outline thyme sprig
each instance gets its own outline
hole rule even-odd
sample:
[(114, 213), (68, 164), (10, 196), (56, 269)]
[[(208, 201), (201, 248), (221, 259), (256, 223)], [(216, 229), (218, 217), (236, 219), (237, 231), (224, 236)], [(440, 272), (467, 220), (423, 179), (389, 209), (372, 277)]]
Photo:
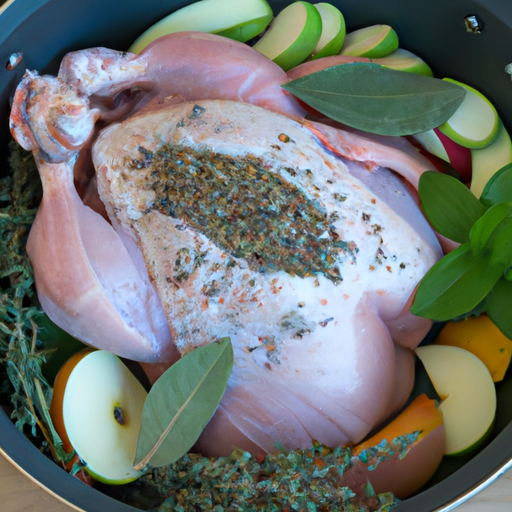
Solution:
[(38, 334), (36, 319), (41, 313), (34, 286), (34, 277), (25, 248), (28, 234), (42, 196), (40, 180), (31, 154), (26, 152), (13, 142), (10, 142), (9, 170), (0, 181), (0, 377), (9, 383), (11, 417), (19, 429), (35, 438), (42, 434), (44, 441), (43, 446), (47, 446), (55, 459), (64, 465), (74, 456), (65, 452), (60, 439), (54, 428), (50, 417), (49, 409), (53, 390), (41, 371), (49, 351), (39, 349)]

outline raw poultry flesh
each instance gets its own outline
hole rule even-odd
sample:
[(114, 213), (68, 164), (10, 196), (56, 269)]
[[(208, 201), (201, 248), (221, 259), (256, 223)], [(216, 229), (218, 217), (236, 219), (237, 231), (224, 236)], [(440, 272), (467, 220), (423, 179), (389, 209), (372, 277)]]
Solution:
[[(405, 175), (413, 185), (428, 166), (403, 139), (376, 138), (303, 119), (300, 107), (280, 90), (285, 107), (258, 99), (252, 77), (242, 87), (245, 96), (205, 85), (190, 95), (187, 87), (161, 91), (158, 79), (172, 80), (155, 64), (154, 55), (170, 55), (175, 41), (198, 40), (196, 35), (186, 34), (157, 41), (138, 57), (97, 48), (67, 56), (57, 78), (28, 74), (18, 88), (11, 118), (12, 131), (20, 143), (35, 152), (45, 193), (28, 245), (41, 303), (52, 319), (85, 342), (140, 361), (167, 362), (219, 337), (230, 336), (235, 350), (235, 366), (224, 398), (197, 445), (207, 455), (226, 455), (234, 445), (256, 452), (275, 450), (276, 442), (287, 448), (308, 447), (313, 438), (330, 446), (358, 441), (406, 401), (412, 387), (414, 368), (412, 352), (431, 324), (408, 312), (415, 286), (442, 253), (435, 236), (423, 218), (408, 185), (386, 167)], [(94, 121), (107, 125), (91, 145), (97, 187), (109, 221), (84, 204), (72, 182), (79, 154), (90, 147)], [(274, 85), (286, 80), (267, 61), (265, 65), (277, 76)], [(133, 93), (133, 88), (150, 90), (149, 97)], [(199, 39), (221, 43), (219, 37), (201, 35)], [(90, 69), (104, 69), (102, 73), (83, 78)], [(253, 57), (244, 48), (245, 61)], [(131, 88), (124, 101), (119, 95)], [(237, 52), (239, 43), (230, 42)]]

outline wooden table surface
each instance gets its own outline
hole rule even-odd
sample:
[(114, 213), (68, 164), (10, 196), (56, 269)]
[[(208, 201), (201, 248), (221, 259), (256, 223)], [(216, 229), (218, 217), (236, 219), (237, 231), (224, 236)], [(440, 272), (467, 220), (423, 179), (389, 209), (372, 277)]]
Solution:
[[(71, 512), (74, 510), (40, 488), (21, 473), (5, 459), (0, 454), (0, 511), (7, 512)], [(457, 512), (512, 512), (512, 470), (475, 497), (457, 508)]]

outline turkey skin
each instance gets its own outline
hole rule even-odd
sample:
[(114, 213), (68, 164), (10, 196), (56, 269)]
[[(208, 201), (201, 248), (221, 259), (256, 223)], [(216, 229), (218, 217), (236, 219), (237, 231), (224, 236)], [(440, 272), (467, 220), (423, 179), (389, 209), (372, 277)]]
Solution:
[(226, 335), (232, 339), (235, 356), (233, 372), (221, 404), (197, 444), (208, 455), (227, 455), (234, 445), (256, 452), (272, 452), (278, 444), (287, 448), (307, 448), (313, 439), (330, 446), (357, 442), (406, 401), (412, 387), (414, 368), (412, 350), (428, 331), (431, 322), (411, 315), (409, 308), (417, 283), (443, 253), (407, 188), (390, 170), (345, 158), (336, 148), (336, 128), (325, 127), (329, 145), (307, 121), (293, 119), (251, 104), (225, 100), (206, 100), (174, 104), (161, 99), (126, 120), (102, 130), (92, 149), (100, 195), (113, 225), (133, 259), (145, 267), (160, 299), (174, 343), (182, 354)]

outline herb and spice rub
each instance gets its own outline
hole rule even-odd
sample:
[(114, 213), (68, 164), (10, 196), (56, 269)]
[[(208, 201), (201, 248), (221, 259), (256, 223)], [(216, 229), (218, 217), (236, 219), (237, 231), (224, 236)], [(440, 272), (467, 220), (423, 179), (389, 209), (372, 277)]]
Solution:
[[(303, 277), (321, 274), (337, 284), (342, 280), (337, 255), (357, 252), (355, 244), (340, 239), (325, 209), (314, 199), (309, 198), (295, 185), (279, 175), (266, 169), (260, 159), (250, 155), (236, 157), (201, 148), (196, 149), (179, 144), (166, 144), (153, 153), (141, 148), (142, 159), (134, 162), (137, 169), (141, 162), (149, 170), (148, 185), (156, 194), (155, 209), (171, 217), (182, 219), (194, 229), (202, 233), (229, 254), (246, 260), (252, 271), (266, 273), (280, 270)], [(291, 168), (284, 171), (293, 175), (295, 171)]]
[(384, 201), (353, 174), (367, 173), (378, 190), (383, 170), (371, 172), (328, 151), (306, 124), (249, 104), (215, 99), (171, 105), (164, 102), (104, 130), (92, 147), (100, 195), (116, 230), (120, 233), (135, 261), (145, 264), (162, 303), (175, 343), (182, 354), (219, 337), (230, 336), (235, 350), (235, 366), (224, 398), (198, 444), (205, 454), (226, 455), (236, 446), (255, 452), (274, 451), (277, 442), (287, 448), (308, 447), (314, 438), (330, 447), (359, 440), (407, 399), (412, 383), (413, 359), (410, 349), (420, 342), (430, 323), (409, 314), (409, 299), (419, 280), (441, 254), (437, 246), (425, 242), (426, 235), (397, 213), (400, 201), (419, 211), (404, 188)]

